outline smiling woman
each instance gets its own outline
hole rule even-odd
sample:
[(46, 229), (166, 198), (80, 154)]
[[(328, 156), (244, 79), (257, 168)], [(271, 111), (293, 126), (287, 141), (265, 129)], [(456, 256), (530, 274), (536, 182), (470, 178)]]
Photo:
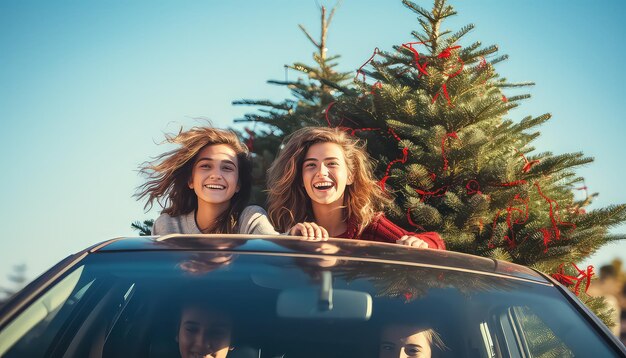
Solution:
[(277, 233), (269, 222), (264, 210), (257, 206), (246, 206), (250, 195), (251, 185), (249, 152), (246, 146), (241, 143), (234, 132), (208, 127), (195, 127), (187, 131), (180, 130), (176, 135), (166, 135), (166, 142), (180, 145), (178, 149), (162, 154), (153, 162), (145, 163), (141, 168), (141, 172), (148, 177), (147, 182), (140, 186), (136, 198), (141, 199), (147, 197), (146, 208), (150, 208), (155, 200), (164, 208), (162, 214), (154, 223), (152, 234), (159, 235), (176, 233), (187, 234), (218, 233), (273, 234)]
[(226, 357), (230, 348), (232, 328), (232, 321), (223, 308), (219, 309), (208, 305), (203, 301), (203, 297), (196, 297), (194, 301), (184, 303), (181, 308), (180, 319), (176, 340), (179, 346), (181, 358), (208, 357), (222, 358)]
[[(308, 127), (296, 131), (287, 137), (284, 145), (268, 172), (268, 210), (271, 221), (280, 231), (312, 236), (324, 236), (396, 243), (415, 247), (444, 249), (445, 245), (439, 235), (433, 232), (419, 234), (408, 232), (389, 221), (381, 212), (391, 200), (381, 189), (374, 178), (371, 160), (359, 140), (336, 128)], [(317, 224), (323, 228), (321, 234), (317, 228)]]

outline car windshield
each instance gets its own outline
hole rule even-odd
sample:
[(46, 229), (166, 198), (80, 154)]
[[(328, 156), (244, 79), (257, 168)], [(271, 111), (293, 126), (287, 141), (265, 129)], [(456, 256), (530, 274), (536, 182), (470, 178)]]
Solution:
[[(617, 356), (577, 310), (550, 284), (466, 271), (363, 259), (297, 254), (167, 251), (92, 253), (58, 281), (0, 332), (0, 356), (11, 357), (228, 357), (531, 357)], [(331, 243), (318, 244), (321, 252), (332, 252), (336, 247)]]

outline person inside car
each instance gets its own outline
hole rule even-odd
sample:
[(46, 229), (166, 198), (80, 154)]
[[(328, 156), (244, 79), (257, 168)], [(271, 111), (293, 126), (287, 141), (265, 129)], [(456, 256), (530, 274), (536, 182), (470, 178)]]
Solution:
[(166, 135), (166, 143), (178, 144), (180, 148), (161, 154), (155, 161), (146, 163), (139, 170), (148, 178), (147, 182), (140, 186), (136, 195), (138, 199), (148, 198), (145, 208), (150, 208), (155, 200), (165, 209), (153, 224), (152, 235), (161, 235), (177, 233), (186, 234), (218, 233), (265, 234), (277, 234), (268, 220), (265, 210), (258, 206), (246, 206), (251, 192), (251, 167), (248, 148), (240, 141), (234, 132), (210, 127), (194, 127), (187, 131), (180, 130), (177, 135)]
[(233, 348), (231, 347), (232, 325), (232, 321), (228, 314), (198, 300), (187, 302), (182, 305), (178, 330), (176, 340), (178, 343), (181, 358), (224, 358)]
[(430, 232), (416, 234), (402, 229), (387, 219), (382, 213), (383, 207), (392, 201), (373, 178), (371, 160), (360, 142), (355, 138), (336, 128), (308, 127), (297, 130), (288, 137), (268, 172), (268, 209), (270, 220), (279, 231), (321, 239), (329, 237), (357, 239), (395, 243), (423, 248), (445, 249), (445, 245), (438, 233)]
[(446, 349), (446, 347), (438, 333), (431, 328), (409, 324), (392, 324), (384, 327), (380, 335), (379, 352), (379, 358), (403, 358), (407, 357), (424, 358), (438, 357), (438, 353)]

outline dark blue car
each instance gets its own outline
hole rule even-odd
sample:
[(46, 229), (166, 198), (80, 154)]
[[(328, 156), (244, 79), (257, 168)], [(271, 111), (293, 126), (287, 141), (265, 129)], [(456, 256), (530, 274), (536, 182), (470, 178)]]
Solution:
[(11, 299), (0, 311), (0, 357), (231, 357), (625, 357), (626, 349), (595, 316), (568, 291), (549, 277), (526, 267), (485, 258), (451, 252), (409, 248), (397, 245), (334, 239), (324, 242), (307, 242), (295, 238), (216, 235), (172, 235), (160, 237), (121, 238), (108, 241), (66, 258)]

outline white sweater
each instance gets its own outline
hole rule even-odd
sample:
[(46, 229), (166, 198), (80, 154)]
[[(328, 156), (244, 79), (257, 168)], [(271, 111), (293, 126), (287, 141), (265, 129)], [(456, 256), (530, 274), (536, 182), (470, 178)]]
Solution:
[[(241, 213), (238, 220), (238, 234), (278, 235), (271, 223), (270, 223), (265, 210), (259, 206), (252, 205), (245, 208)], [(190, 213), (185, 215), (173, 217), (165, 213), (160, 215), (154, 223), (152, 230), (152, 235), (181, 234), (202, 234), (195, 221), (195, 210)]]

